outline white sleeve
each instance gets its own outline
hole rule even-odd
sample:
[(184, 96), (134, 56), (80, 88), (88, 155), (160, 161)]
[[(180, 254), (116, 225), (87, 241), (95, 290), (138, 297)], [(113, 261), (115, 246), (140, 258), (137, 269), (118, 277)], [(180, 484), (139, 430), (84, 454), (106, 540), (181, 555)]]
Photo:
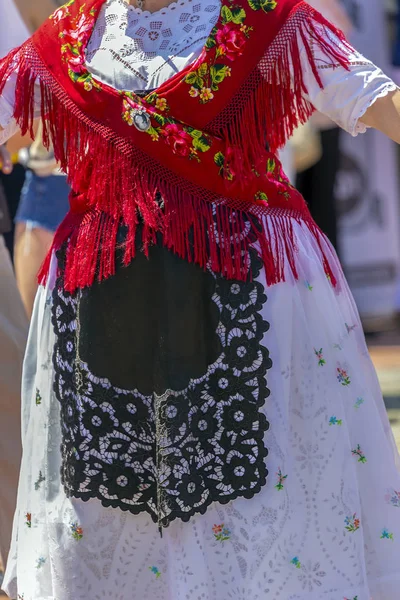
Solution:
[[(315, 61), (323, 84), (323, 89), (321, 89), (312, 71), (305, 48), (301, 48), (301, 61), (305, 86), (307, 90), (306, 97), (316, 109), (327, 116), (353, 136), (363, 133), (368, 129), (359, 120), (376, 100), (397, 89), (396, 84), (371, 62), (354, 49), (347, 50), (350, 62), (348, 71), (343, 66), (328, 63), (326, 55), (316, 42), (313, 47)], [(344, 45), (334, 34), (330, 33), (335, 39), (335, 44)], [(321, 32), (325, 31), (321, 25)]]
[[(13, 72), (5, 83), (3, 90), (0, 96), (0, 125), (3, 129), (0, 133), (0, 144), (4, 143), (17, 132), (19, 128), (13, 117), (15, 100), (15, 90), (17, 78), (17, 73)], [(40, 117), (40, 90), (38, 84), (35, 87), (35, 117)]]

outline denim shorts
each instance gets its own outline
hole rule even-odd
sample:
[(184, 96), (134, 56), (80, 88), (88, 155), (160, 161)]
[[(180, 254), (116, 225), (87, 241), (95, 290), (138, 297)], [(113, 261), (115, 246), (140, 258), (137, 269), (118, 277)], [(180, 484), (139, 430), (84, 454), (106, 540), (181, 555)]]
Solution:
[(66, 177), (61, 175), (53, 175), (42, 177), (36, 175), (31, 171), (26, 172), (26, 180), (22, 191), (21, 198), (15, 220), (18, 223), (26, 223), (30, 228), (40, 227), (54, 233), (65, 216), (69, 209), (69, 204), (68, 197), (70, 190)]

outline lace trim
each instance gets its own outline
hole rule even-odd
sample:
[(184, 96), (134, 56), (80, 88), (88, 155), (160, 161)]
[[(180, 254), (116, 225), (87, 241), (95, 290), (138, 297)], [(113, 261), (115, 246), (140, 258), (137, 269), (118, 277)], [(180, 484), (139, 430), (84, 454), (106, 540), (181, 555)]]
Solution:
[(350, 127), (349, 132), (354, 138), (360, 134), (364, 134), (370, 128), (360, 121), (370, 107), (380, 98), (387, 96), (391, 92), (395, 91), (400, 88), (393, 82), (386, 82), (383, 86), (373, 97), (366, 97), (364, 103), (360, 105), (356, 115), (353, 116), (350, 122)]
[(133, 13), (140, 17), (149, 18), (153, 18), (159, 16), (164, 16), (186, 7), (189, 8), (197, 0), (182, 0), (178, 2), (172, 2), (165, 7), (156, 11), (152, 12), (146, 10), (142, 10), (129, 3), (129, 0), (109, 0), (109, 4), (116, 1), (127, 6), (128, 10)]

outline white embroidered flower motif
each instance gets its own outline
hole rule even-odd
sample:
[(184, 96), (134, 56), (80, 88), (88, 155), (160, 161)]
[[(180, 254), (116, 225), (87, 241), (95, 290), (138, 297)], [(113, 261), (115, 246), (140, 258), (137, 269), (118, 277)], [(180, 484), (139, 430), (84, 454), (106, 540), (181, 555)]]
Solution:
[(313, 563), (309, 560), (301, 566), (301, 571), (298, 576), (298, 578), (302, 585), (303, 590), (306, 590), (311, 593), (315, 587), (319, 587), (323, 584), (321, 580), (326, 574), (320, 567), (320, 563)]
[(319, 468), (321, 465), (320, 461), (324, 459), (323, 454), (319, 453), (319, 448), (318, 444), (312, 444), (310, 441), (305, 444), (301, 444), (299, 447), (301, 454), (296, 457), (296, 460), (301, 463), (301, 469), (308, 469), (309, 474), (312, 474), (314, 468)]

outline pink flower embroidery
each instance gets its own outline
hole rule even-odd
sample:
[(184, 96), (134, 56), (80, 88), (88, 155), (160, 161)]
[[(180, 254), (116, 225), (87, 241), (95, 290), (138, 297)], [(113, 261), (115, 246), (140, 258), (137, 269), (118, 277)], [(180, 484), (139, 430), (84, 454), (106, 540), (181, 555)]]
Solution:
[(168, 124), (160, 133), (164, 138), (167, 144), (171, 146), (174, 153), (178, 155), (183, 157), (187, 157), (190, 153), (192, 146), (192, 139), (190, 135), (184, 130), (175, 124)]
[(216, 34), (216, 41), (218, 45), (218, 49), (221, 54), (225, 55), (228, 60), (233, 61), (238, 57), (240, 57), (243, 53), (246, 42), (246, 38), (244, 34), (234, 23), (230, 22), (223, 26)]

